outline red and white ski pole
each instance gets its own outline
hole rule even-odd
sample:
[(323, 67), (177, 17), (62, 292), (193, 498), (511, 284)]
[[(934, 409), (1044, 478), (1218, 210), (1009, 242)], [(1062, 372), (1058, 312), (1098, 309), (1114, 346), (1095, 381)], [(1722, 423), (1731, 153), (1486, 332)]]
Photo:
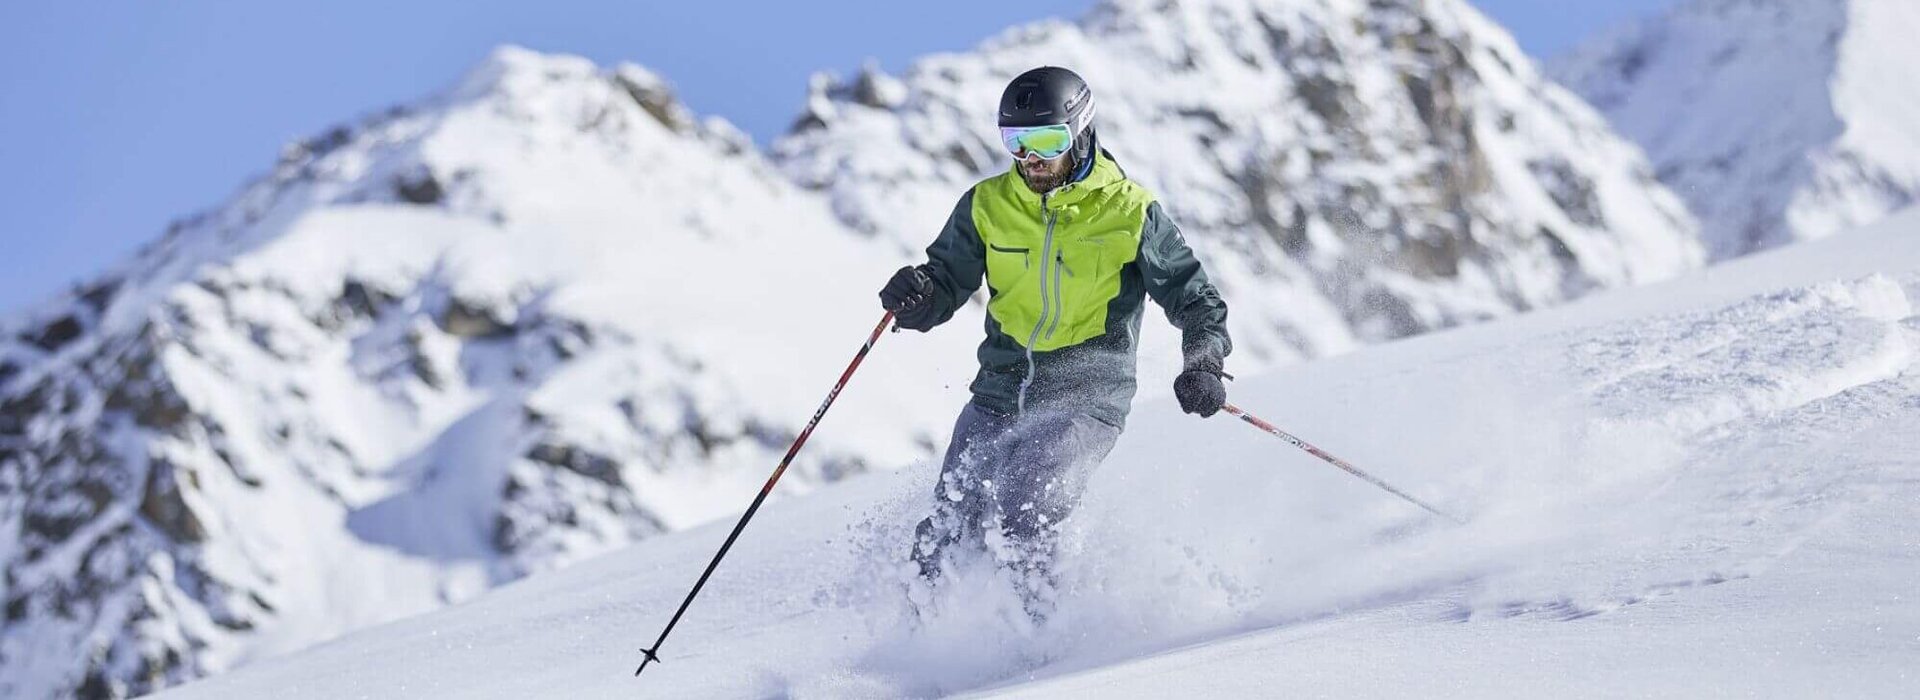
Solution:
[(1443, 512), (1315, 446), (1260, 419), (1229, 403), (1223, 406), (1222, 410), (1267, 433), (1271, 434), (1296, 447), (1417, 506), (1433, 514), (1458, 524), (1465, 524), (1463, 520)]
[(738, 522), (661, 633), (652, 647), (641, 649), (644, 658), (634, 675), (638, 677), (648, 663), (661, 661), (656, 654), (660, 647), (741, 533), (748, 522), (760, 507), (850, 378), (894, 318), (893, 312), (887, 312), (839, 378), (811, 419), (792, 444), (757, 496)]

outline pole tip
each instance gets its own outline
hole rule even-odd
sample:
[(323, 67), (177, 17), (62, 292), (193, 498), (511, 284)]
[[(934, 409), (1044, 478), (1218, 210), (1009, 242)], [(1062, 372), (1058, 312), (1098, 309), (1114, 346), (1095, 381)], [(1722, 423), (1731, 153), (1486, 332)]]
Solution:
[(653, 649), (640, 649), (644, 656), (642, 664), (636, 670), (634, 676), (639, 676), (644, 670), (648, 663), (659, 662), (660, 660)]

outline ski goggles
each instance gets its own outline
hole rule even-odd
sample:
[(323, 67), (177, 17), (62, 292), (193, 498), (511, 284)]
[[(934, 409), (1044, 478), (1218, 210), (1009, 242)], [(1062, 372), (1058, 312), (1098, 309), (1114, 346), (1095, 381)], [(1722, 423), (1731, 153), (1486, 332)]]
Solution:
[(1058, 158), (1068, 152), (1073, 147), (1073, 135), (1068, 125), (1058, 124), (1032, 127), (1000, 127), (1004, 147), (1017, 159), (1023, 158), (1029, 153), (1047, 160)]

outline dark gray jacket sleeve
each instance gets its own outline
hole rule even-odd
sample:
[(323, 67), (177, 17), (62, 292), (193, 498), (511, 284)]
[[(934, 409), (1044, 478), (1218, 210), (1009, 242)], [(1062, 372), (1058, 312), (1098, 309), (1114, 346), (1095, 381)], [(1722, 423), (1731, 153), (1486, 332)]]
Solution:
[(1199, 357), (1209, 357), (1217, 361), (1231, 352), (1232, 345), (1225, 326), (1227, 307), (1177, 227), (1156, 202), (1149, 205), (1143, 228), (1138, 258), (1149, 296), (1163, 308), (1169, 321), (1182, 331), (1183, 353), (1189, 364)]
[(985, 247), (974, 223), (972, 212), (973, 190), (969, 189), (959, 200), (942, 230), (927, 250), (928, 262), (921, 268), (932, 282), (933, 292), (931, 302), (911, 314), (897, 317), (899, 327), (922, 331), (926, 331), (950, 319), (978, 288), (985, 274)]

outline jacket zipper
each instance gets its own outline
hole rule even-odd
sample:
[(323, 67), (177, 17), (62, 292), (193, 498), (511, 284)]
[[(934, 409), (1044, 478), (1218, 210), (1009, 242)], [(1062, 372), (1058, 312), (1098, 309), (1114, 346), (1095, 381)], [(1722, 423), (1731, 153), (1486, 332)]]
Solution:
[(1057, 309), (1045, 334), (1044, 338), (1050, 340), (1054, 335), (1060, 320), (1064, 315), (1064, 296), (1061, 288), (1062, 272), (1067, 276), (1072, 276), (1071, 269), (1066, 267), (1062, 252), (1056, 251), (1054, 255), (1056, 268), (1053, 279), (1054, 287), (1053, 299)]
[(1048, 205), (1051, 193), (1041, 194), (1041, 207), (1045, 224), (1045, 234), (1043, 241), (1041, 276), (1039, 284), (1041, 294), (1042, 312), (1031, 333), (1025, 349), (1027, 365), (1027, 374), (1021, 384), (1016, 403), (1017, 412), (1024, 413), (1027, 393), (1035, 377), (1034, 346), (1038, 341), (1052, 310), (1052, 303), (1047, 292), (1047, 279), (1050, 266), (1045, 262), (1052, 257), (1051, 244), (1054, 232), (1055, 217)]

